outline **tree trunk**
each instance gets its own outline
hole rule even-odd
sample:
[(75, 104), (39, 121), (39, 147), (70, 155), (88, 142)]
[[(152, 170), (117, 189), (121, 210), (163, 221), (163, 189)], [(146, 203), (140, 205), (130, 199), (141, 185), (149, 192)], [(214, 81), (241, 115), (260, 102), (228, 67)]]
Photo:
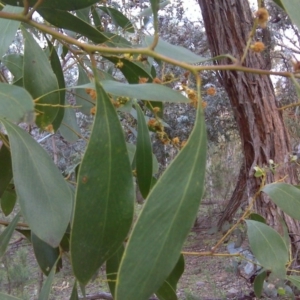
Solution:
[[(241, 191), (244, 190), (249, 200), (258, 191), (261, 180), (254, 177), (254, 166), (268, 166), (271, 158), (278, 166), (274, 175), (269, 171), (265, 182), (270, 183), (280, 179), (288, 175), (284, 182), (296, 183), (296, 175), (289, 163), (290, 145), (288, 134), (285, 128), (281, 112), (277, 108), (273, 86), (269, 76), (233, 71), (219, 71), (219, 77), (228, 94), (240, 134), (242, 146), (244, 153), (244, 172), (242, 167), (238, 185), (232, 197), (230, 205), (240, 204), (244, 195)], [(213, 56), (224, 54), (232, 54), (237, 60), (241, 59), (253, 22), (253, 14), (250, 9), (248, 0), (198, 0), (201, 8), (209, 46)], [(268, 224), (280, 231), (282, 230), (278, 216), (282, 215), (291, 234), (300, 234), (300, 224), (281, 212), (265, 194), (261, 193), (255, 203), (255, 208), (257, 212), (266, 218)], [(257, 54), (250, 51), (243, 64), (244, 66), (261, 69), (266, 68), (266, 62), (262, 54)], [(231, 62), (227, 59), (215, 62), (217, 64), (227, 64)], [(246, 181), (244, 187), (243, 177)]]

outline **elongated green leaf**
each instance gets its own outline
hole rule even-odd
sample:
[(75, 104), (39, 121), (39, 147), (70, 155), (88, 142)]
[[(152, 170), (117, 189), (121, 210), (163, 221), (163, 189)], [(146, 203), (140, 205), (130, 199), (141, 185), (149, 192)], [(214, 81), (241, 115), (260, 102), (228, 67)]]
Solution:
[[(87, 92), (83, 89), (78, 89), (80, 90), (76, 90), (76, 104), (81, 107), (78, 110), (86, 115), (90, 115), (90, 111), (93, 106), (94, 106), (95, 100), (93, 100)], [(79, 65), (78, 66), (78, 79), (77, 84), (79, 85), (83, 85), (91, 82), (90, 81), (90, 80), (83, 68)], [(94, 84), (90, 86), (94, 88)]]
[(120, 67), (120, 71), (122, 72), (126, 79), (129, 83), (138, 83), (140, 78), (146, 78), (150, 80), (148, 81), (152, 81), (151, 69), (147, 70), (147, 67), (141, 63), (140, 62), (132, 61), (125, 59), (119, 59), (115, 57), (110, 56), (112, 57), (107, 56), (105, 58), (115, 64), (121, 63), (123, 67)]
[[(155, 48), (155, 52), (170, 58), (184, 62), (193, 64), (195, 63), (199, 63), (203, 62), (207, 60), (208, 59), (197, 55), (189, 50), (181, 46), (176, 46), (169, 43), (160, 39), (159, 40), (157, 45)], [(154, 38), (151, 36), (145, 36), (145, 43), (148, 47), (149, 46), (153, 43)]]
[(265, 218), (264, 218), (260, 215), (255, 213), (251, 213), (251, 215), (249, 217), (250, 220), (256, 221), (264, 223), (266, 223)]
[(0, 109), (0, 117), (5, 118), (13, 122), (19, 123), (22, 122), (32, 123), (35, 117), (34, 108), (34, 103), (32, 98), (28, 92), (23, 88), (8, 84), (0, 83), (0, 102), (1, 100)]
[(97, 80), (98, 75), (94, 73), (96, 82), (97, 102), (97, 110), (91, 135), (86, 151), (79, 170), (78, 181), (71, 237), (71, 256), (74, 273), (79, 282), (83, 284), (87, 283), (102, 264), (119, 248), (126, 237), (130, 228), (133, 216), (134, 192), (133, 179), (122, 128), (119, 121), (118, 116), (112, 103), (100, 84)]
[(72, 291), (71, 295), (69, 300), (79, 300), (77, 289), (77, 281), (75, 281)]
[(161, 1), (157, 0), (150, 0), (151, 6), (151, 7), (153, 14), (154, 26), (155, 32), (158, 32), (158, 18), (159, 2)]
[(101, 44), (105, 43), (109, 46), (118, 46), (123, 47), (131, 45), (127, 40), (122, 37), (118, 35), (107, 32), (102, 32), (98, 30), (94, 27), (88, 23), (70, 13), (66, 11), (59, 10), (55, 10), (51, 8), (42, 8), (37, 10), (41, 15), (44, 18), (50, 23), (57, 27), (67, 29), (83, 35), (91, 40), (95, 43)]
[[(23, 78), (23, 56), (18, 54), (7, 54), (9, 55), (5, 55), (2, 60), (3, 64), (7, 67), (14, 77), (14, 82), (15, 82), (22, 79), (22, 82), (23, 82), (22, 76)], [(23, 85), (24, 84), (20, 85), (23, 86)]]
[(137, 111), (138, 119), (138, 131), (136, 153), (136, 162), (137, 178), (139, 187), (143, 198), (146, 198), (149, 192), (151, 187), (152, 175), (152, 146), (148, 128), (147, 124), (146, 124), (144, 115), (139, 105), (137, 103), (135, 106)]
[[(153, 8), (148, 8), (144, 9), (141, 13), (138, 14), (139, 17), (148, 17), (152, 15), (153, 14), (152, 9)], [(164, 1), (160, 3), (159, 4), (159, 9), (161, 9), (165, 7), (166, 6), (171, 3), (169, 0), (165, 1)]]
[(43, 273), (47, 276), (48, 276), (51, 270), (55, 264), (59, 257), (60, 253), (59, 254), (59, 249), (58, 247), (54, 248), (50, 246), (46, 243), (40, 239), (33, 233), (31, 235), (31, 240), (36, 258), (39, 265)]
[(0, 166), (1, 164), (0, 173), (0, 198), (1, 198), (8, 185), (12, 179), (13, 175), (12, 171), (11, 156), (9, 149), (3, 145), (0, 149)]
[[(119, 82), (106, 80), (101, 82), (105, 90), (110, 94), (117, 96), (121, 96), (146, 100), (151, 101), (171, 102), (182, 103), (187, 103), (191, 101), (180, 93), (165, 86), (157, 84), (124, 84)], [(91, 84), (82, 85), (72, 88), (94, 88), (94, 83), (89, 83)]]
[(273, 2), (274, 2), (280, 7), (283, 9), (284, 9), (284, 7), (281, 1), (282, 0), (273, 0)]
[(130, 299), (141, 300), (147, 299), (151, 294), (157, 291), (171, 272), (179, 259), (181, 248), (194, 222), (198, 209), (203, 191), (206, 157), (206, 132), (204, 122), (204, 116), (199, 105), (195, 126), (187, 143), (152, 189), (129, 239), (120, 267), (117, 280), (116, 300), (128, 300)]
[(300, 2), (297, 0), (282, 0), (275, 2), (280, 6), (281, 6), (280, 3), (282, 4), (286, 12), (289, 16), (295, 25), (300, 29), (300, 18), (298, 13), (300, 9)]
[(24, 64), (23, 76), (24, 86), (34, 99), (41, 97), (36, 103), (36, 108), (39, 113), (36, 120), (36, 124), (43, 129), (52, 123), (58, 112), (58, 107), (54, 107), (50, 105), (56, 105), (60, 103), (60, 99), (58, 89), (58, 83), (55, 74), (54, 74), (47, 56), (40, 47), (30, 33), (29, 34), (24, 28), (22, 31), (25, 39)]
[(289, 257), (288, 253), (288, 249), (284, 241), (280, 235), (273, 229), (265, 224), (255, 221), (249, 220), (245, 220), (248, 228), (247, 232), (250, 244), (251, 249), (253, 253), (259, 262), (266, 270), (270, 270), (278, 276), (285, 276), (285, 266), (288, 261)]
[(119, 267), (124, 251), (124, 247), (122, 244), (121, 246), (114, 255), (109, 258), (106, 263), (106, 276), (107, 278), (110, 291), (114, 299), (115, 295), (115, 291), (117, 275)]
[[(59, 58), (55, 49), (51, 42), (49, 41), (47, 37), (46, 38), (50, 53), (50, 61), (52, 69), (57, 79), (59, 90), (60, 88), (59, 95), (59, 104), (64, 106), (65, 102), (65, 83), (64, 76)], [(56, 132), (60, 126), (64, 116), (65, 109), (62, 107), (60, 107), (55, 118), (52, 123), (53, 126), (53, 130)]]
[(106, 13), (110, 16), (115, 25), (119, 26), (125, 30), (126, 31), (133, 33), (135, 32), (134, 27), (130, 20), (120, 12), (112, 7), (100, 6), (101, 7), (97, 7)]
[(17, 224), (20, 216), (18, 213), (11, 222), (0, 235), (0, 257), (2, 257), (4, 255), (10, 240)]
[[(0, 19), (0, 60), (2, 57), (7, 51), (14, 39), (18, 28), (19, 28), (20, 22), (12, 20), (6, 19)], [(17, 14), (22, 12), (22, 8), (10, 6), (8, 5), (2, 9), (2, 12)]]
[(13, 296), (5, 294), (0, 292), (0, 299), (3, 300), (22, 300), (21, 298), (17, 298)]
[(286, 279), (290, 281), (293, 285), (299, 289), (300, 289), (300, 276), (292, 275), (289, 276), (288, 275)]
[(15, 186), (21, 208), (22, 214), (28, 223), (33, 232), (41, 239), (53, 247), (57, 247), (69, 223), (72, 207), (72, 193), (60, 172), (44, 149), (26, 132), (17, 126), (1, 118), (1, 121), (5, 127), (9, 137)]
[[(67, 0), (44, 0), (39, 7), (44, 7), (69, 11), (80, 9), (90, 6), (100, 1), (98, 0), (71, 0), (73, 1)], [(1, 2), (11, 5), (16, 6), (23, 6), (23, 1), (13, 0), (5, 0)], [(36, 4), (36, 0), (29, 0), (29, 5), (32, 6)]]
[(170, 274), (163, 284), (156, 293), (156, 294), (160, 300), (178, 300), (177, 296), (176, 291), (177, 284), (184, 271), (185, 264), (183, 255), (181, 254), (177, 263), (175, 267)]
[(15, 189), (13, 184), (9, 184), (2, 196), (1, 197), (1, 209), (5, 216), (7, 216), (13, 211), (16, 201), (16, 196)]
[(38, 298), (38, 300), (45, 300), (49, 299), (51, 291), (51, 287), (54, 279), (55, 273), (56, 265), (54, 265), (51, 270), (47, 278), (44, 282), (42, 289)]
[(298, 220), (300, 220), (300, 209), (299, 211), (300, 203), (300, 190), (292, 185), (284, 183), (276, 183), (272, 184), (269, 184), (265, 186), (262, 190), (264, 192), (268, 195), (277, 206), (292, 217)]
[(64, 139), (69, 142), (72, 143), (76, 142), (79, 138), (78, 134), (81, 134), (81, 131), (79, 125), (78, 125), (74, 109), (70, 108), (66, 108), (65, 110), (64, 117), (60, 126), (59, 130)]
[(254, 286), (254, 292), (256, 297), (260, 298), (262, 294), (263, 290), (263, 284), (265, 279), (267, 275), (267, 273), (265, 270), (255, 277), (255, 278), (253, 286)]
[(88, 23), (90, 23), (89, 15), (90, 11), (90, 7), (86, 7), (88, 8), (84, 8), (76, 11), (76, 15), (85, 22)]

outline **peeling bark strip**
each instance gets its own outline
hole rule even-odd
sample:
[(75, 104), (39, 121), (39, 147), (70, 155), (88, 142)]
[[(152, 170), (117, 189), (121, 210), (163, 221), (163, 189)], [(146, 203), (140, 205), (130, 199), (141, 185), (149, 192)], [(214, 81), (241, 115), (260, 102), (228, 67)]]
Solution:
[[(247, 180), (245, 190), (248, 200), (258, 190), (260, 181), (254, 177), (253, 167), (268, 165), (270, 159), (281, 166), (276, 170), (275, 176), (268, 173), (267, 184), (288, 175), (286, 182), (291, 183), (296, 183), (296, 176), (288, 161), (290, 150), (290, 144), (288, 134), (285, 128), (281, 112), (277, 108), (273, 86), (269, 76), (232, 71), (223, 71), (219, 73), (219, 78), (229, 96), (239, 131), (244, 152), (245, 174)], [(213, 56), (224, 54), (232, 54), (236, 59), (241, 59), (253, 22), (253, 14), (250, 9), (248, 0), (198, 0), (201, 9), (210, 49)], [(262, 193), (256, 204), (256, 211), (267, 219), (268, 223), (280, 230), (281, 225), (278, 219), (278, 213), (283, 215), (290, 233), (299, 234), (300, 230), (299, 222), (294, 221), (288, 216), (284, 214)], [(261, 54), (249, 52), (244, 63), (245, 66), (255, 68), (265, 68), (266, 62)], [(238, 207), (241, 203), (243, 195), (237, 187), (229, 203), (230, 206), (234, 205)], [(229, 59), (224, 59), (214, 64), (226, 64), (230, 63)], [(233, 212), (229, 207), (228, 211)]]

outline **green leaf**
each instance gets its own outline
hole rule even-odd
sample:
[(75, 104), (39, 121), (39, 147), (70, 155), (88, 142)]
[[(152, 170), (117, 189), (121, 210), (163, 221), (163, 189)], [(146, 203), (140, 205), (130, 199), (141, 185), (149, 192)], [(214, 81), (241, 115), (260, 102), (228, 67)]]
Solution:
[(152, 12), (153, 12), (153, 19), (155, 32), (158, 33), (158, 18), (159, 2), (161, 1), (157, 0), (150, 0)]
[(18, 213), (14, 218), (1, 234), (0, 237), (0, 257), (2, 257), (5, 253), (10, 240), (17, 224), (20, 216)]
[[(52, 69), (57, 79), (59, 90), (60, 88), (59, 95), (59, 104), (64, 106), (65, 102), (65, 83), (63, 71), (61, 65), (60, 60), (54, 47), (47, 37), (45, 37), (47, 41), (50, 53), (50, 61)], [(55, 118), (52, 123), (54, 132), (56, 132), (60, 126), (64, 116), (65, 109), (62, 107), (60, 107)]]
[(77, 281), (75, 281), (72, 291), (72, 292), (71, 296), (69, 300), (79, 300), (79, 298), (77, 290)]
[(264, 218), (260, 215), (255, 213), (251, 213), (251, 215), (249, 217), (250, 220), (257, 221), (262, 223), (266, 223), (265, 218)]
[(256, 221), (246, 220), (246, 223), (248, 228), (247, 232), (252, 252), (259, 262), (266, 270), (270, 270), (278, 276), (285, 276), (285, 266), (288, 261), (289, 257), (289, 252), (287, 247), (284, 241), (280, 235), (273, 229), (265, 224)]
[(117, 275), (119, 267), (124, 251), (124, 247), (122, 244), (121, 246), (114, 255), (109, 258), (106, 263), (106, 275), (110, 291), (114, 299), (115, 295), (115, 291)]
[(135, 152), (136, 159), (137, 181), (143, 198), (146, 198), (149, 192), (151, 187), (152, 175), (152, 145), (147, 124), (146, 123), (144, 115), (139, 105), (137, 104), (135, 105), (136, 109), (138, 118), (138, 131), (136, 153)]
[[(126, 84), (114, 81), (106, 80), (101, 82), (106, 92), (112, 95), (146, 100), (151, 101), (171, 102), (180, 103), (189, 103), (190, 101), (188, 98), (184, 97), (181, 93), (171, 89), (165, 86), (157, 84)], [(71, 88), (94, 88), (94, 83), (83, 85)]]
[(273, 2), (277, 4), (280, 8), (284, 9), (284, 7), (281, 0), (273, 0)]
[(95, 70), (94, 74), (96, 83), (97, 101), (97, 109), (90, 139), (83, 159), (79, 169), (78, 180), (71, 237), (71, 257), (74, 273), (79, 282), (83, 284), (87, 283), (102, 264), (119, 248), (126, 237), (130, 228), (133, 216), (134, 196), (134, 188), (131, 168), (128, 157), (124, 135), (117, 113), (112, 103), (100, 84), (97, 80), (97, 74)]
[(70, 143), (72, 143), (76, 142), (79, 138), (78, 134), (81, 134), (81, 131), (79, 125), (78, 125), (74, 109), (70, 108), (65, 108), (64, 118), (63, 119), (60, 127), (59, 130), (64, 139)]
[(148, 71), (146, 67), (140, 62), (132, 61), (125, 59), (121, 59), (114, 57), (107, 56), (106, 59), (110, 61), (116, 65), (116, 64), (120, 62), (124, 65), (120, 68), (120, 70), (123, 74), (128, 82), (129, 83), (137, 83), (139, 82), (139, 78), (148, 78), (151, 82), (152, 80), (151, 70)]
[(36, 108), (39, 113), (36, 120), (36, 124), (43, 129), (52, 123), (58, 112), (58, 107), (54, 107), (51, 105), (56, 105), (60, 103), (60, 99), (58, 89), (58, 83), (55, 74), (54, 74), (47, 56), (40, 47), (30, 33), (29, 33), (23, 28), (22, 30), (25, 41), (24, 60), (24, 74), (23, 76), (24, 86), (34, 99), (40, 98), (36, 103)]
[(18, 54), (7, 54), (9, 55), (5, 55), (2, 60), (3, 63), (8, 69), (12, 74), (14, 77), (14, 83), (20, 80), (21, 80), (22, 84), (19, 86), (23, 86), (23, 56)]
[(156, 294), (160, 300), (176, 300), (178, 299), (176, 293), (177, 284), (184, 271), (185, 263), (183, 255), (181, 254), (177, 263), (175, 267), (170, 274), (163, 284), (156, 293)]
[[(159, 40), (157, 45), (155, 48), (155, 52), (156, 52), (169, 58), (170, 58), (183, 62), (191, 64), (199, 63), (203, 62), (207, 60), (208, 59), (197, 55), (189, 50), (181, 46), (176, 46), (169, 43), (160, 39)], [(145, 44), (146, 46), (150, 46), (153, 42), (154, 38), (153, 36), (145, 36)]]
[(97, 7), (106, 13), (110, 16), (114, 24), (121, 27), (122, 28), (126, 31), (133, 33), (135, 32), (134, 27), (130, 20), (120, 12), (117, 10), (111, 7), (107, 7), (101, 6), (99, 7)]
[(88, 8), (81, 9), (76, 11), (76, 15), (85, 22), (88, 23), (90, 23), (89, 15), (90, 11), (90, 7), (86, 7)]
[(0, 100), (1, 102), (0, 117), (4, 118), (16, 123), (24, 122), (29, 123), (33, 123), (35, 116), (34, 107), (34, 103), (32, 98), (30, 94), (23, 88), (8, 84), (0, 82)]
[(44, 282), (43, 286), (39, 295), (38, 300), (45, 300), (49, 299), (51, 291), (51, 287), (54, 279), (56, 267), (56, 265), (54, 265), (51, 270), (47, 278)]
[(153, 293), (157, 291), (174, 268), (179, 258), (182, 246), (195, 220), (204, 189), (204, 184), (206, 157), (206, 133), (203, 113), (199, 105), (195, 126), (186, 145), (179, 153), (152, 189), (129, 239), (120, 267), (117, 280), (116, 300), (125, 300), (130, 299), (141, 300), (146, 299)]
[(13, 184), (10, 184), (5, 191), (1, 197), (1, 209), (5, 216), (8, 216), (13, 210), (15, 206), (16, 200), (17, 199), (14, 186)]
[(9, 149), (4, 145), (2, 145), (2, 147), (0, 149), (0, 162), (1, 166), (0, 171), (0, 199), (11, 181), (13, 177), (12, 169), (11, 156)]
[(98, 30), (94, 27), (88, 23), (68, 12), (56, 9), (48, 8), (42, 8), (37, 10), (45, 20), (57, 27), (67, 29), (73, 31), (82, 35), (93, 41), (93, 42), (97, 44), (101, 44), (105, 43), (109, 46), (128, 46), (131, 44), (127, 40), (122, 37), (118, 35), (107, 32), (102, 32)]
[[(73, 1), (67, 0), (44, 0), (39, 7), (44, 7), (63, 10), (70, 11), (81, 9), (92, 5), (100, 1), (98, 0), (71, 0)], [(1, 2), (12, 5), (17, 6), (22, 6), (23, 8), (23, 1), (13, 0), (3, 0), (5, 1), (1, 1)], [(35, 0), (29, 0), (29, 5), (32, 6), (38, 2)]]
[(285, 278), (290, 281), (296, 288), (297, 286), (297, 289), (300, 289), (300, 276), (292, 275), (288, 276)]
[[(85, 90), (86, 89), (80, 89), (76, 91), (76, 103), (79, 107), (80, 105), (79, 111), (86, 115), (90, 115), (90, 111), (92, 107), (94, 107), (95, 100), (93, 100), (90, 96)], [(80, 64), (79, 66), (78, 64), (78, 78), (77, 85), (83, 85), (88, 83), (90, 84), (91, 82), (85, 71)], [(94, 84), (90, 85), (94, 88)]]
[(275, 2), (280, 6), (284, 5), (283, 6), (286, 12), (289, 16), (294, 24), (298, 27), (298, 31), (300, 28), (300, 20), (298, 12), (299, 12), (300, 8), (300, 2), (297, 0), (281, 0), (281, 3), (282, 5), (279, 4), (279, 1)]
[(284, 183), (276, 183), (272, 184), (269, 184), (265, 186), (262, 190), (264, 192), (268, 195), (277, 206), (290, 216), (295, 219), (300, 220), (300, 212), (299, 208), (300, 204), (300, 190), (292, 185)]
[(21, 298), (17, 298), (13, 296), (5, 294), (4, 294), (0, 292), (0, 299), (3, 300), (22, 300)]
[(253, 284), (255, 296), (258, 298), (260, 298), (262, 294), (263, 290), (263, 287), (264, 281), (267, 275), (267, 273), (268, 272), (264, 271), (262, 272), (256, 276)]
[[(0, 60), (2, 57), (7, 51), (9, 47), (12, 43), (15, 37), (15, 36), (20, 24), (20, 22), (12, 20), (1, 18), (0, 19), (0, 33), (1, 31), (0, 38)], [(2, 12), (10, 13), (15, 14), (21, 13), (23, 9), (18, 7), (14, 7), (7, 5), (2, 10)]]
[(48, 276), (51, 270), (56, 263), (58, 259), (60, 254), (59, 249), (58, 247), (54, 248), (50, 246), (46, 243), (40, 239), (33, 233), (31, 235), (31, 240), (36, 259), (43, 273), (47, 276)]
[(26, 132), (19, 127), (3, 119), (0, 119), (6, 129), (9, 138), (12, 160), (12, 164), (15, 188), (21, 208), (22, 214), (28, 223), (33, 232), (41, 239), (53, 247), (57, 247), (69, 223), (72, 207), (72, 193), (70, 189), (59, 171), (45, 150)]

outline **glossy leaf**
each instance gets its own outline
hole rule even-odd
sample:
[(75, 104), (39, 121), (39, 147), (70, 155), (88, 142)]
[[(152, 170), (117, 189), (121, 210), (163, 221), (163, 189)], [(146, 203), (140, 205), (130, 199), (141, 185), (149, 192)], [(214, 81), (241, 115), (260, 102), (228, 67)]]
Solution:
[(22, 214), (28, 223), (33, 232), (41, 239), (53, 247), (57, 247), (69, 223), (72, 207), (72, 193), (61, 174), (45, 150), (26, 132), (19, 127), (3, 119), (1, 121), (5, 127), (9, 137), (15, 188), (21, 208)]
[(107, 7), (101, 6), (97, 8), (101, 9), (104, 12), (108, 14), (111, 18), (114, 24), (121, 27), (122, 28), (126, 31), (133, 33), (135, 32), (134, 27), (130, 20), (120, 12), (117, 10), (111, 7)]
[(0, 82), (0, 100), (1, 102), (0, 117), (4, 118), (16, 123), (24, 122), (28, 123), (32, 123), (35, 117), (34, 108), (34, 103), (32, 98), (30, 94), (23, 88), (8, 84)]
[[(284, 8), (286, 12), (289, 16), (294, 24), (298, 27), (298, 31), (300, 28), (300, 18), (298, 13), (300, 9), (300, 2), (297, 0), (280, 0), (280, 1)], [(280, 7), (280, 3), (278, 2), (277, 3)]]
[(136, 163), (137, 179), (140, 191), (144, 199), (146, 198), (149, 192), (151, 187), (152, 175), (152, 145), (149, 132), (148, 127), (146, 123), (144, 115), (139, 105), (137, 104), (135, 105), (136, 109), (138, 118), (138, 131), (136, 151), (135, 155), (136, 157)]
[(285, 273), (285, 266), (289, 258), (288, 249), (284, 241), (280, 235), (273, 229), (265, 224), (255, 221), (249, 220), (245, 220), (248, 228), (247, 232), (250, 244), (251, 249), (254, 255), (259, 262), (266, 270), (270, 270), (278, 276), (283, 276)]
[(184, 271), (185, 264), (183, 255), (181, 254), (177, 263), (175, 267), (170, 274), (163, 284), (156, 293), (157, 297), (158, 296), (159, 300), (178, 300), (177, 296), (176, 291), (177, 284)]
[(263, 290), (263, 287), (264, 281), (267, 275), (267, 273), (268, 272), (264, 271), (262, 272), (256, 276), (253, 284), (255, 296), (258, 298), (260, 298), (262, 294)]
[(51, 270), (47, 278), (44, 282), (43, 286), (39, 295), (38, 300), (45, 300), (49, 299), (51, 291), (51, 289), (54, 278), (56, 266), (54, 265)]
[(23, 85), (23, 56), (18, 54), (7, 54), (9, 55), (5, 55), (2, 60), (3, 64), (5, 65), (12, 74), (14, 77), (14, 82), (21, 80), (22, 82), (22, 87)]
[(71, 236), (71, 257), (74, 273), (79, 282), (85, 285), (92, 277), (101, 265), (119, 248), (126, 237), (130, 228), (133, 216), (134, 192), (132, 173), (127, 153), (123, 130), (121, 126), (115, 109), (108, 96), (105, 92), (100, 84), (96, 80), (97, 104), (97, 110), (91, 135), (86, 151), (79, 170), (78, 180)]
[(15, 206), (16, 200), (17, 199), (14, 186), (13, 184), (10, 184), (6, 189), (2, 196), (1, 197), (1, 209), (5, 216), (8, 216), (13, 210)]
[[(188, 98), (184, 97), (181, 93), (159, 84), (126, 84), (114, 81), (106, 80), (101, 82), (104, 88), (109, 94), (117, 96), (122, 96), (126, 97), (146, 100), (151, 101), (171, 102), (180, 103), (189, 103), (190, 101)], [(94, 84), (90, 82), (90, 84), (78, 86), (72, 88), (94, 88)]]
[[(90, 111), (92, 107), (94, 107), (95, 100), (93, 100), (90, 96), (85, 90), (86, 89), (78, 89), (80, 90), (76, 90), (76, 104), (81, 107), (78, 110), (86, 115), (90, 115)], [(79, 65), (78, 66), (78, 78), (77, 85), (83, 85), (91, 82), (90, 81), (90, 80), (83, 68)], [(93, 87), (94, 89), (94, 84)]]
[[(59, 95), (59, 104), (64, 106), (65, 102), (65, 93), (66, 95), (65, 88), (65, 83), (63, 71), (61, 65), (60, 60), (54, 47), (51, 43), (46, 37), (50, 53), (50, 63), (53, 71), (56, 76), (58, 84), (59, 90), (60, 88)], [(54, 132), (56, 132), (60, 126), (64, 116), (65, 109), (62, 107), (60, 107), (55, 118), (52, 123)]]
[(109, 258), (106, 263), (106, 275), (110, 291), (114, 299), (115, 295), (115, 291), (117, 275), (119, 267), (124, 251), (124, 247), (122, 244), (121, 246), (114, 255)]
[(70, 143), (72, 143), (76, 142), (79, 138), (78, 134), (82, 134), (79, 126), (77, 122), (77, 120), (74, 109), (70, 108), (65, 108), (64, 118), (63, 119), (60, 127), (59, 130), (64, 139)]
[[(20, 22), (12, 20), (1, 18), (0, 19), (0, 33), (1, 31), (0, 38), (0, 60), (2, 57), (7, 51), (9, 47), (12, 43), (15, 37), (15, 36), (20, 24)], [(15, 7), (7, 5), (2, 10), (2, 12), (10, 13), (15, 14), (21, 13), (23, 9), (18, 7)]]
[(58, 247), (54, 248), (49, 245), (40, 239), (33, 233), (31, 235), (31, 240), (36, 259), (43, 273), (47, 276), (48, 276), (51, 270), (55, 264), (58, 259), (60, 254), (59, 249)]
[(251, 213), (251, 215), (249, 217), (250, 220), (257, 221), (262, 223), (266, 223), (265, 218), (264, 218), (260, 215), (255, 213)]
[(21, 215), (17, 214), (7, 227), (4, 230), (1, 234), (0, 237), (0, 257), (2, 257), (5, 253), (8, 245), (13, 233), (14, 233), (15, 228), (17, 225), (20, 216)]
[[(71, 0), (73, 1), (65, 0), (44, 0), (39, 7), (44, 7), (69, 11), (80, 9), (90, 6), (100, 1), (98, 0)], [(18, 6), (23, 6), (23, 2), (22, 1), (14, 0), (5, 0), (1, 2), (11, 5)], [(36, 4), (36, 0), (29, 0), (29, 5), (32, 6)]]
[[(36, 103), (36, 109), (38, 113), (36, 120), (36, 124), (43, 129), (52, 123), (58, 112), (58, 107), (53, 107), (50, 105), (56, 105), (60, 103), (59, 92), (57, 92), (58, 88), (58, 83), (55, 74), (54, 74), (47, 56), (40, 47), (30, 33), (23, 29), (22, 32), (25, 40), (23, 80), (24, 82), (24, 86), (34, 99), (41, 97)], [(45, 105), (47, 106), (40, 106)]]
[[(204, 62), (208, 59), (197, 55), (189, 50), (181, 46), (176, 46), (169, 43), (160, 39), (159, 40), (157, 45), (155, 48), (155, 52), (156, 52), (169, 58), (171, 58), (179, 61), (188, 63), (192, 64)], [(146, 46), (150, 46), (153, 42), (154, 38), (151, 36), (145, 36), (145, 42)]]
[(1, 164), (0, 173), (0, 198), (1, 198), (8, 185), (12, 179), (13, 177), (12, 169), (11, 156), (9, 149), (4, 145), (2, 145), (2, 147), (0, 149), (0, 166)]
[(262, 190), (264, 192), (268, 195), (277, 206), (290, 216), (295, 219), (300, 220), (300, 209), (299, 211), (300, 203), (300, 190), (292, 185), (284, 183), (276, 183), (272, 184), (269, 184), (265, 186)]
[(117, 280), (116, 300), (127, 300), (131, 299), (140, 300), (147, 299), (153, 293), (157, 291), (172, 271), (178, 260), (182, 246), (195, 220), (203, 191), (206, 159), (206, 133), (203, 114), (199, 105), (195, 126), (187, 143), (160, 178), (151, 191), (144, 205), (144, 207), (132, 232), (127, 245), (120, 267)]
[(3, 300), (21, 300), (23, 299), (19, 298), (9, 295), (5, 294), (0, 292), (0, 299)]

